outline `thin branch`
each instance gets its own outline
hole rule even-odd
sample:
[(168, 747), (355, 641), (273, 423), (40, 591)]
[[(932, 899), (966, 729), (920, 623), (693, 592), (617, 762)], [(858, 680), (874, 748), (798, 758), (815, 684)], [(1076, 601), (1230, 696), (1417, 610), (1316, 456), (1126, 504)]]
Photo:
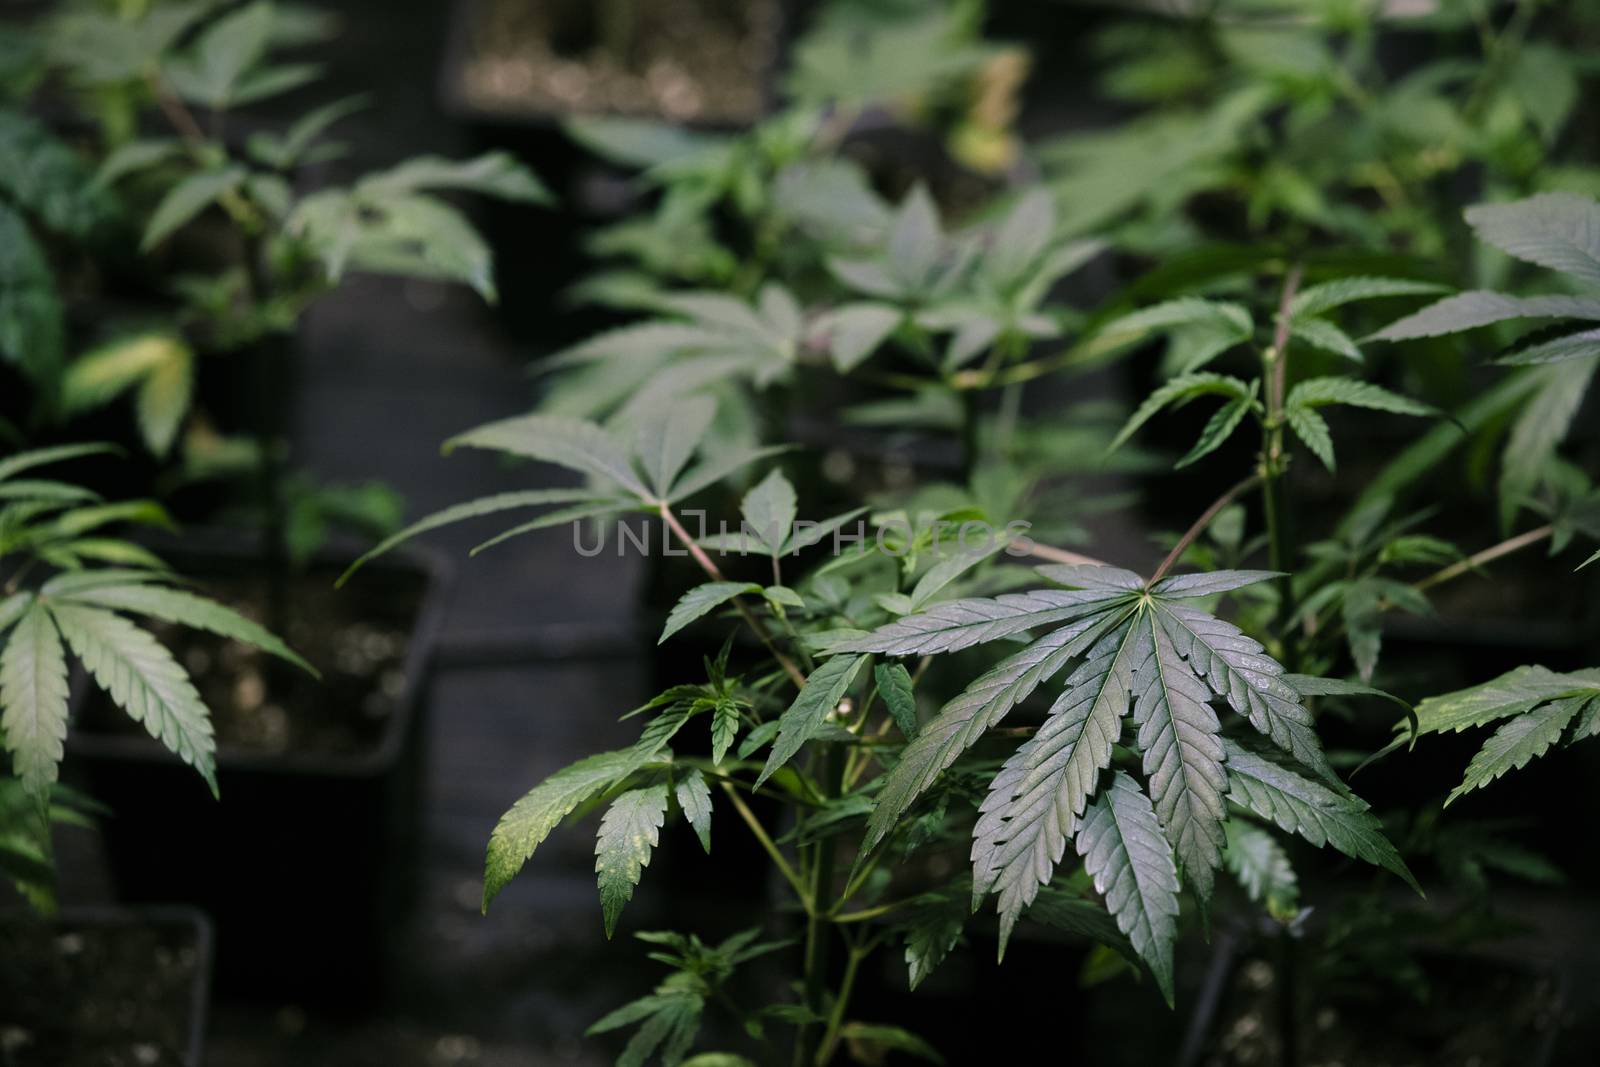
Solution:
[(1285, 397), (1286, 377), (1286, 354), (1291, 322), (1290, 308), (1298, 290), (1303, 274), (1303, 265), (1296, 262), (1287, 273), (1280, 297), (1272, 344), (1273, 360), (1268, 402), (1268, 418), (1282, 411)]
[(1553, 532), (1553, 525), (1547, 524), (1511, 538), (1448, 566), (1413, 584), (1412, 588), (1420, 592), (1449, 581), (1461, 575), (1478, 569), (1483, 565), (1549, 538)]
[(1152, 587), (1163, 578), (1198, 536), (1205, 530), (1221, 511), (1238, 497), (1256, 486), (1263, 479), (1259, 471), (1240, 481), (1217, 498), (1183, 535), (1146, 583), (1146, 589)]
[[(806, 675), (786, 656), (774, 644), (768, 632), (741, 597), (735, 596), (732, 601), (746, 623), (762, 642), (770, 653), (797, 687), (804, 688)], [(658, 510), (663, 520), (705, 573), (714, 581), (724, 581), (721, 571), (682, 525), (666, 502), (661, 501)]]
[(796, 894), (808, 914), (812, 913), (815, 906), (809, 892), (753, 812), (730, 782), (723, 781), (719, 783), (741, 817)]

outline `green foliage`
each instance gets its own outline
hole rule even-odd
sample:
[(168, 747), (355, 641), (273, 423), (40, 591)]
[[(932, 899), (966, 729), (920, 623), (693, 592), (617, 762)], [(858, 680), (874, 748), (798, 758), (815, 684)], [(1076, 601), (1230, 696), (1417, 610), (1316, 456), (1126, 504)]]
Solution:
[[(166, 515), (152, 503), (102, 504), (92, 492), (66, 481), (17, 477), (27, 472), (107, 450), (102, 446), (80, 445), (18, 453), (0, 462), (0, 574), (6, 575), (0, 602), (0, 741), (9, 754), (13, 777), (0, 777), (0, 860), (36, 905), (48, 906), (52, 881), (47, 819), (71, 817), (73, 802), (62, 808), (54, 799), (69, 724), (68, 653), (76, 656), (95, 685), (154, 737), (200, 774), (215, 794), (214, 739), (209, 713), (184, 670), (168, 650), (127, 616), (153, 619), (217, 634), (261, 649), (314, 674), (314, 669), (268, 630), (231, 609), (174, 585), (181, 580), (142, 546), (99, 535), (104, 526), (124, 521), (161, 524)], [(23, 812), (18, 790), (31, 810)]]
[(1555, 673), (1539, 666), (1525, 666), (1472, 688), (1429, 698), (1417, 704), (1413, 736), (1464, 730), (1497, 722), (1501, 723), (1472, 760), (1462, 781), (1445, 800), (1446, 805), (1547, 753), (1558, 742), (1572, 743), (1600, 733), (1600, 672)]

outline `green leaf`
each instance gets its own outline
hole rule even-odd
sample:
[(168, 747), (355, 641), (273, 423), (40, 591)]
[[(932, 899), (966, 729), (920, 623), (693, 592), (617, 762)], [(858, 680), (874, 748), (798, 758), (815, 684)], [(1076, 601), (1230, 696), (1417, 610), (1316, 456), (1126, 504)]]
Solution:
[(36, 601), (26, 608), (0, 653), (0, 728), (6, 749), (11, 752), (13, 772), (31, 795), (43, 801), (57, 778), (68, 726), (67, 664), (61, 640), (46, 608)]
[(503, 511), (528, 507), (579, 502), (589, 503), (600, 499), (595, 493), (585, 490), (563, 489), (538, 489), (497, 494), (446, 508), (422, 519), (386, 538), (351, 564), (335, 583), (340, 587), (360, 568), (373, 559), (388, 552), (400, 544), (428, 531), (468, 519)]
[(583, 420), (535, 414), (496, 421), (453, 438), (444, 445), (446, 453), (458, 447), (483, 448), (551, 463), (613, 482), (644, 500), (650, 500), (650, 494), (634, 473), (626, 449), (607, 431), (596, 424)]
[(665, 783), (624, 792), (613, 801), (602, 819), (596, 841), (596, 872), (604, 916), (606, 936), (611, 937), (624, 906), (629, 901), (655, 846), (659, 843), (659, 835), (668, 805), (668, 790)]
[(300, 162), (315, 141), (338, 121), (364, 108), (370, 98), (365, 94), (357, 94), (327, 104), (308, 112), (296, 121), (281, 138), (266, 132), (253, 133), (246, 143), (252, 155), (263, 164), (282, 170), (291, 169)]
[(1297, 834), (1318, 848), (1327, 844), (1348, 855), (1387, 869), (1421, 893), (1416, 882), (1396, 850), (1384, 835), (1380, 821), (1371, 814), (1367, 804), (1345, 791), (1302, 776), (1271, 755), (1243, 747), (1230, 739), (1223, 739), (1229, 791), (1226, 799), (1291, 833)]
[(1394, 323), (1373, 335), (1373, 339), (1394, 341), (1446, 335), (1503, 321), (1522, 318), (1572, 318), (1600, 320), (1600, 299), (1569, 296), (1541, 296), (1520, 298), (1489, 291), (1475, 290), (1448, 297)]
[(141, 250), (148, 251), (193, 219), (222, 196), (235, 190), (243, 183), (247, 172), (241, 166), (229, 165), (221, 168), (199, 172), (184, 178), (167, 193), (151, 214), (146, 226), (141, 243)]
[(1288, 311), (1292, 321), (1309, 319), (1350, 303), (1388, 297), (1423, 295), (1429, 295), (1445, 291), (1446, 287), (1438, 284), (1408, 279), (1364, 276), (1341, 278), (1302, 289), (1292, 299)]
[(1353, 379), (1338, 377), (1320, 377), (1302, 381), (1291, 390), (1286, 400), (1286, 410), (1307, 409), (1331, 405), (1345, 405), (1400, 414), (1423, 416), (1434, 414), (1435, 410), (1430, 406), (1393, 393), (1374, 384)]
[[(919, 796), (967, 749), (1043, 683), (1097, 642), (1107, 629), (1122, 620), (1114, 607), (1061, 627), (1005, 659), (977, 679), (920, 729), (888, 774), (868, 823), (862, 854), (869, 851), (885, 838)], [(1112, 603), (1125, 602), (1126, 593)]]
[(706, 461), (688, 472), (674, 487), (669, 503), (678, 503), (719, 482), (752, 463), (789, 451), (794, 446), (776, 445), (735, 451)]
[(700, 771), (696, 769), (690, 771), (678, 780), (675, 787), (675, 797), (684, 816), (696, 833), (705, 852), (709, 854), (711, 850), (711, 830), (712, 800), (709, 787)]
[(761, 541), (769, 554), (776, 556), (781, 553), (793, 530), (797, 511), (797, 497), (794, 489), (779, 469), (774, 468), (763, 481), (749, 491), (741, 501), (741, 513), (745, 524)]
[(1222, 570), (1179, 575), (1164, 578), (1150, 590), (1153, 594), (1164, 599), (1202, 598), (1220, 594), (1283, 577), (1283, 572), (1255, 570)]
[(1117, 924), (1150, 969), (1170, 1006), (1173, 1002), (1173, 948), (1178, 910), (1178, 879), (1171, 851), (1150, 801), (1131, 777), (1116, 771), (1108, 788), (1103, 790), (1087, 810), (1076, 840), (1076, 849)]
[(140, 334), (118, 339), (94, 349), (73, 361), (62, 380), (62, 404), (69, 413), (82, 412), (108, 403), (135, 385), (148, 379), (169, 364), (189, 361), (190, 353), (183, 341), (168, 332)]
[(1150, 306), (1112, 320), (1101, 327), (1089, 342), (1090, 349), (1097, 354), (1109, 353), (1161, 333), (1182, 331), (1192, 346), (1183, 364), (1173, 369), (1185, 377), (1229, 348), (1249, 340), (1253, 333), (1254, 323), (1249, 311), (1241, 305), (1211, 301), (1193, 297), (1185, 297)]
[(1296, 876), (1287, 854), (1277, 840), (1268, 832), (1257, 826), (1239, 819), (1230, 819), (1225, 823), (1226, 843), (1224, 858), (1227, 867), (1252, 901), (1263, 904), (1273, 918), (1286, 923), (1299, 913), (1299, 889)]
[(1586, 694), (1551, 701), (1516, 716), (1499, 727), (1470, 762), (1462, 782), (1445, 799), (1446, 808), (1463, 794), (1487, 785), (1512, 770), (1520, 769), (1533, 759), (1543, 755), (1593, 697)]
[(839, 1030), (840, 1039), (854, 1046), (864, 1047), (868, 1062), (876, 1062), (883, 1054), (880, 1050), (897, 1051), (936, 1064), (944, 1064), (944, 1059), (928, 1042), (900, 1027), (854, 1021), (844, 1024)]
[(1425, 699), (1416, 706), (1417, 733), (1424, 734), (1460, 731), (1524, 713), (1543, 703), (1570, 695), (1587, 688), (1600, 688), (1600, 681), (1581, 674), (1561, 674), (1536, 665), (1519, 667), (1488, 682), (1466, 689)]
[(1570, 193), (1552, 192), (1509, 203), (1477, 205), (1466, 210), (1465, 217), (1480, 239), (1519, 259), (1562, 272), (1592, 285), (1600, 284), (1600, 204), (1589, 198)]
[(1336, 470), (1334, 446), (1330, 429), (1323, 417), (1311, 408), (1301, 407), (1288, 409), (1284, 413), (1286, 423), (1296, 436), (1323, 464), (1331, 472)]
[(115, 446), (107, 444), (89, 443), (56, 446), (22, 452), (0, 461), (0, 482), (4, 482), (27, 470), (88, 456), (114, 453), (118, 451)]
[(991, 783), (973, 832), (974, 901), (989, 893), (999, 893), (1001, 953), (1018, 918), (1033, 901), (1040, 887), (1049, 882), (1103, 769), (1110, 764), (1113, 745), (1118, 741), (1135, 682), (1134, 671), (1142, 659), (1143, 646), (1135, 623), (1128, 622), (1106, 634), (1064, 684), (1063, 692), (1034, 736), (1017, 749)]
[(28, 591), (19, 591), (0, 599), (0, 635), (2, 635), (20, 620), (28, 611), (34, 600), (34, 594)]
[(1208, 421), (1194, 446), (1174, 464), (1174, 469), (1181, 469), (1190, 465), (1219, 448), (1232, 434), (1255, 404), (1253, 382), (1252, 396), (1233, 399), (1216, 411)]
[(791, 705), (780, 717), (778, 734), (765, 765), (756, 782), (758, 787), (792, 758), (806, 742), (818, 733), (845, 694), (856, 673), (866, 660), (867, 656), (844, 654), (827, 660), (813, 671)]
[(598, 753), (574, 763), (550, 776), (519, 800), (501, 818), (492, 833), (487, 850), (483, 910), (487, 912), (490, 901), (521, 869), (539, 846), (563, 819), (581, 804), (611, 787), (634, 766), (635, 752), (630, 749)]
[(1323, 319), (1308, 318), (1293, 321), (1290, 328), (1290, 336), (1322, 350), (1327, 351), (1359, 363), (1364, 362), (1364, 357), (1354, 340), (1342, 330)]
[(1600, 355), (1600, 329), (1589, 329), (1528, 346), (1498, 359), (1498, 363), (1505, 365), (1534, 365), (1592, 358)]
[(183, 142), (176, 138), (157, 138), (130, 141), (117, 147), (107, 155), (96, 172), (94, 183), (99, 186), (109, 186), (128, 174), (143, 170), (181, 155), (184, 150)]
[(1251, 389), (1246, 383), (1236, 378), (1208, 372), (1201, 372), (1178, 376), (1165, 383), (1152, 392), (1122, 427), (1106, 450), (1107, 454), (1116, 451), (1142, 426), (1168, 405), (1186, 401), (1205, 395), (1220, 395), (1235, 399), (1251, 397)]
[(740, 595), (761, 592), (761, 587), (753, 583), (729, 582), (707, 582), (684, 593), (669, 614), (658, 644), (664, 643), (669, 637), (717, 607)]
[(983, 264), (984, 270), (1002, 290), (1020, 282), (1054, 239), (1056, 228), (1056, 214), (1053, 195), (1045, 189), (1037, 188), (1025, 194), (1016, 204), (995, 232)]
[(135, 613), (222, 636), (251, 645), (289, 662), (314, 676), (318, 674), (315, 668), (262, 626), (219, 603), (185, 591), (144, 584), (112, 584), (49, 594), (56, 600)]
[(842, 644), (840, 650), (879, 653), (895, 656), (926, 655), (953, 651), (1008, 637), (1045, 625), (1066, 622), (1097, 612), (1128, 597), (1128, 590), (1120, 588), (1096, 588), (1083, 590), (1041, 590), (1020, 594), (1005, 594), (995, 598), (965, 598), (938, 603), (917, 614), (904, 617), (865, 636)]
[(691, 397), (673, 403), (643, 420), (635, 437), (634, 450), (646, 473), (651, 488), (658, 498), (666, 499), (670, 494), (674, 483), (691, 457), (699, 447), (716, 413), (716, 401), (708, 397)]
[(847, 374), (878, 349), (901, 322), (903, 315), (900, 309), (890, 305), (870, 302), (859, 302), (844, 305), (826, 313), (815, 324), (817, 334), (827, 338), (828, 349), (835, 368), (842, 374)]
[(147, 448), (158, 458), (165, 457), (170, 451), (190, 407), (194, 384), (192, 351), (181, 345), (175, 348), (170, 358), (151, 369), (144, 379), (136, 398), (136, 410), (140, 431)]
[(1136, 670), (1138, 686), (1134, 694), (1134, 718), (1138, 725), (1138, 742), (1155, 810), (1166, 838), (1172, 843), (1185, 879), (1203, 903), (1211, 896), (1214, 868), (1221, 864), (1225, 782), (1219, 720), (1209, 705), (1210, 691), (1186, 666), (1156, 609), (1150, 609), (1134, 625), (1139, 631)]
[(741, 720), (738, 706), (729, 700), (718, 704), (713, 711), (712, 726), (712, 758), (714, 765), (720, 766), (729, 748), (737, 735)]
[(462, 191), (495, 197), (503, 200), (544, 205), (554, 204), (555, 198), (531, 171), (507, 152), (495, 151), (464, 161), (453, 161), (434, 156), (416, 157), (384, 172), (363, 178), (356, 188), (358, 195), (387, 197), (424, 191)]
[(214, 766), (215, 741), (209, 713), (188, 677), (169, 652), (148, 633), (116, 614), (95, 607), (56, 601), (48, 606), (61, 634), (101, 688), (138, 723), (186, 763), (194, 767), (217, 794)]
[(909, 988), (914, 991), (950, 953), (961, 940), (969, 910), (966, 903), (967, 894), (956, 892), (932, 892), (921, 895), (911, 906), (902, 922), (905, 934), (904, 958), (907, 965)]
[(1502, 522), (1509, 524), (1524, 503), (1527, 496), (1537, 488), (1547, 465), (1576, 419), (1600, 361), (1600, 354), (1584, 359), (1538, 367), (1527, 373), (1538, 380), (1536, 392), (1515, 421), (1505, 447), (1499, 486)]
[(918, 728), (917, 706), (910, 673), (902, 663), (878, 663), (874, 672), (877, 689), (894, 721), (904, 737), (908, 740), (915, 738)]
[(226, 107), (235, 86), (248, 70), (263, 58), (269, 45), (273, 22), (273, 5), (267, 0), (257, 0), (219, 18), (201, 33), (188, 56), (168, 64), (165, 74), (186, 99), (212, 107)]

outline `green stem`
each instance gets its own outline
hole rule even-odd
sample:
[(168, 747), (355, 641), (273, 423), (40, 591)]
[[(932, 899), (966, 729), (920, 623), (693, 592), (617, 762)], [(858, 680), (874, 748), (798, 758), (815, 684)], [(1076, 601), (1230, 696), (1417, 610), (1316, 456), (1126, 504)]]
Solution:
[(721, 785), (738, 813), (796, 894), (808, 916), (816, 911), (814, 900), (801, 878), (797, 875), (753, 812), (730, 782), (722, 780)]
[[(820, 1016), (824, 1002), (828, 961), (829, 926), (823, 913), (832, 909), (823, 905), (831, 891), (834, 872), (835, 849), (832, 840), (821, 840), (811, 846), (811, 879), (810, 897), (814, 904), (807, 917), (804, 951), (803, 978), (806, 1007), (810, 1013)], [(842, 764), (837, 744), (823, 744), (821, 785), (825, 796), (837, 796), (841, 781)], [(794, 1063), (798, 1067), (802, 1067), (813, 1058), (811, 1026), (803, 1023), (797, 1028)]]
[(816, 1067), (824, 1067), (832, 1057), (838, 1042), (860, 964), (872, 952), (875, 945), (869, 942), (863, 945), (852, 945), (845, 964), (840, 986), (834, 1000), (825, 1032), (814, 1061)]
[(1287, 575), (1278, 584), (1280, 590), (1279, 619), (1286, 621), (1294, 616), (1295, 596), (1292, 578), (1287, 574), (1292, 570), (1293, 554), (1286, 489), (1287, 461), (1284, 444), (1284, 407), (1286, 391), (1289, 332), (1291, 320), (1290, 309), (1303, 274), (1303, 266), (1297, 263), (1288, 271), (1281, 291), (1272, 345), (1263, 353), (1264, 373), (1267, 380), (1266, 415), (1263, 425), (1263, 441), (1261, 463), (1263, 505), (1268, 534), (1270, 567)]

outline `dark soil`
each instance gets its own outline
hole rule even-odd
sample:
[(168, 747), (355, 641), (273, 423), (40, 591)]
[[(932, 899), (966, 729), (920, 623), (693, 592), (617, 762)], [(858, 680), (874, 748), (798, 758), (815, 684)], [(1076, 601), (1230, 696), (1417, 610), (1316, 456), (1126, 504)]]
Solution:
[[(1422, 1004), (1395, 992), (1376, 988), (1357, 996), (1307, 988), (1299, 1003), (1299, 1061), (1303, 1067), (1533, 1067), (1550, 1043), (1550, 1031), (1557, 1025), (1560, 999), (1554, 979), (1484, 961), (1439, 957), (1430, 961), (1428, 1003)], [(1204, 1067), (1270, 1067), (1283, 1062), (1278, 993), (1280, 974), (1274, 963), (1257, 956), (1245, 956), (1234, 969), (1205, 1053), (1198, 1062)]]
[(184, 1063), (194, 1007), (194, 986), (203, 960), (195, 929), (184, 924), (122, 925), (17, 920), (0, 926), (0, 1065), (7, 1067), (167, 1067)]
[(452, 89), (469, 108), (498, 115), (621, 114), (716, 124), (746, 124), (759, 118), (763, 110), (763, 75), (774, 53), (779, 17), (777, 0), (572, 0), (532, 3), (523, 0), (467, 0), (466, 57)]
[[(332, 587), (338, 572), (331, 568), (316, 568), (287, 578), (283, 597), (284, 622), (271, 622), (267, 578), (245, 574), (202, 576), (199, 591), (272, 628), (321, 672), (320, 680), (240, 642), (159, 622), (150, 627), (184, 665), (212, 714), (220, 751), (357, 755), (377, 746), (405, 693), (404, 661), (423, 586), (419, 576), (376, 571), (344, 591)], [(142, 729), (114, 709), (97, 700), (90, 721), (91, 726), (130, 732)]]

